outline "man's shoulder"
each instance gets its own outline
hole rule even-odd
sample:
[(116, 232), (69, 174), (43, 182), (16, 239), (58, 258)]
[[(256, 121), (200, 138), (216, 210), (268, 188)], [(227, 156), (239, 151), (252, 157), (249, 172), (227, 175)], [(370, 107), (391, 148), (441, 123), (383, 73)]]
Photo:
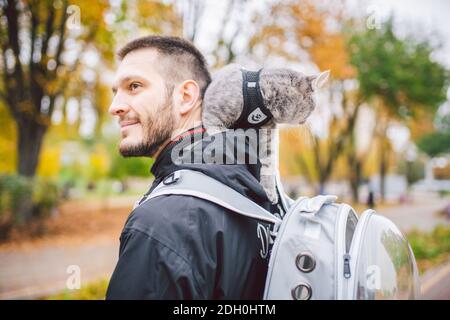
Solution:
[(155, 240), (162, 242), (170, 246), (174, 245), (178, 246), (182, 242), (190, 243), (195, 242), (209, 242), (217, 238), (221, 234), (226, 234), (226, 239), (231, 239), (236, 237), (253, 238), (254, 232), (260, 223), (256, 220), (231, 211), (217, 204), (204, 199), (188, 195), (177, 195), (171, 194), (157, 197), (147, 200), (133, 210), (128, 219), (124, 228), (123, 233), (135, 232), (140, 232)]
[(226, 209), (222, 207), (203, 199), (186, 195), (164, 195), (147, 200), (133, 210), (130, 215), (124, 227), (124, 232), (137, 231), (144, 233), (153, 238), (160, 239), (171, 239), (178, 238), (201, 232), (205, 234), (222, 229), (227, 215)]

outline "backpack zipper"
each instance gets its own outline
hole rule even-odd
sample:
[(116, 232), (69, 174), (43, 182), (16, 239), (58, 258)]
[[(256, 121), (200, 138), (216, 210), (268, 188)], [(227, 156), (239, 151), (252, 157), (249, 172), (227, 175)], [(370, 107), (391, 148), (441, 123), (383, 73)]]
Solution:
[(349, 279), (351, 276), (350, 259), (350, 255), (347, 253), (345, 253), (343, 257), (344, 259), (344, 267), (343, 272), (344, 278)]
[[(361, 242), (363, 238), (369, 219), (374, 211), (374, 210), (369, 209), (363, 212), (357, 224), (353, 235), (348, 254), (344, 254), (343, 258), (344, 260), (344, 274), (345, 282), (344, 299), (354, 299), (355, 285), (357, 281), (356, 274), (358, 262), (360, 254), (359, 253), (361, 246)], [(348, 273), (345, 272), (347, 267)], [(353, 277), (351, 271), (351, 270), (353, 270)]]
[[(343, 294), (346, 290), (347, 284), (347, 279), (351, 276), (350, 269), (350, 256), (346, 249), (345, 237), (346, 235), (346, 224), (349, 213), (352, 209), (351, 207), (345, 204), (340, 204), (340, 208), (338, 212), (338, 217), (336, 221), (335, 230), (335, 299), (340, 300), (345, 298)], [(343, 261), (341, 259), (347, 256), (347, 259)], [(343, 275), (348, 273), (349, 277), (343, 276)]]

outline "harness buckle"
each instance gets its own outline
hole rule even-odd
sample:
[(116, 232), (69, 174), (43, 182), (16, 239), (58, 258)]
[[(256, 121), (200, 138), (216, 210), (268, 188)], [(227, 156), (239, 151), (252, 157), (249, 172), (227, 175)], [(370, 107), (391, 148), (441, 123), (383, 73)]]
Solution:
[(178, 182), (180, 180), (181, 176), (180, 172), (176, 171), (172, 173), (165, 178), (164, 177), (163, 184), (166, 185), (171, 185)]

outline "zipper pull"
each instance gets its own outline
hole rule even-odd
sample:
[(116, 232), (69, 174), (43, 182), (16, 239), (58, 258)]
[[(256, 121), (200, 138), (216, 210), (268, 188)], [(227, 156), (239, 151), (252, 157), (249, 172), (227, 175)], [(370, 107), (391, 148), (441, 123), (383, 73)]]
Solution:
[(344, 254), (344, 278), (348, 279), (349, 278), (351, 277), (350, 264), (350, 255), (348, 254)]

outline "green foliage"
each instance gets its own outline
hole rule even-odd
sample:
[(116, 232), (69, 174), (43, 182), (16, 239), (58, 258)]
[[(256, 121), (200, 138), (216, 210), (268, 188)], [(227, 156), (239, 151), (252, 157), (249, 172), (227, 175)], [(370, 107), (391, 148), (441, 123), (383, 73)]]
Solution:
[(38, 177), (33, 179), (32, 186), (32, 202), (34, 206), (34, 215), (40, 217), (46, 217), (50, 215), (52, 209), (53, 209), (58, 205), (60, 198), (60, 189), (58, 185), (53, 181)]
[(411, 246), (417, 260), (428, 259), (433, 259), (437, 258), (443, 254), (450, 253), (450, 228), (445, 226), (439, 225), (430, 233), (425, 233), (415, 230), (407, 234), (407, 238)]
[(436, 131), (422, 136), (418, 139), (417, 144), (420, 149), (431, 157), (450, 152), (450, 113), (440, 114), (440, 116), (438, 111), (438, 115), (436, 116), (435, 123)]
[(106, 295), (106, 291), (108, 286), (109, 280), (105, 279), (101, 279), (103, 280), (96, 281), (83, 286), (78, 290), (69, 290), (67, 289), (62, 292), (58, 294), (43, 298), (46, 300), (104, 300)]
[(444, 197), (448, 195), (450, 195), (450, 191), (449, 190), (445, 190), (446, 189), (442, 190), (439, 190), (437, 191), (440, 197)]
[(151, 176), (150, 169), (153, 162), (153, 158), (136, 157), (126, 158), (119, 155), (116, 150), (109, 173), (109, 176), (113, 178), (122, 179), (128, 176), (136, 176), (147, 177)]
[(425, 170), (424, 165), (420, 160), (411, 161), (401, 160), (398, 165), (398, 173), (405, 176), (409, 185), (410, 185), (424, 178), (425, 174)]
[(418, 140), (417, 144), (418, 148), (430, 156), (433, 157), (443, 153), (447, 153), (450, 152), (450, 132), (438, 132), (440, 131), (423, 136)]
[(0, 215), (4, 221), (3, 224), (14, 224), (18, 222), (17, 219), (18, 217), (13, 214), (19, 211), (20, 201), (25, 197), (30, 197), (32, 194), (32, 185), (31, 180), (27, 178), (22, 176), (12, 175), (0, 175)]
[(23, 199), (31, 199), (33, 217), (44, 217), (48, 216), (53, 208), (58, 204), (60, 193), (57, 184), (49, 180), (42, 178), (31, 178), (15, 175), (0, 175), (0, 213), (1, 223), (4, 225), (14, 225), (20, 223), (21, 218), (18, 213), (22, 204)]
[(448, 71), (441, 65), (431, 59), (431, 54), (434, 49), (427, 41), (418, 42), (413, 39), (400, 39), (394, 34), (392, 18), (388, 22), (384, 23), (381, 29), (365, 29), (361, 32), (352, 35), (349, 44), (351, 56), (351, 62), (357, 69), (361, 92), (366, 99), (376, 97), (381, 99), (392, 115), (402, 118), (415, 115), (415, 108), (423, 108), (434, 112), (439, 105), (445, 100), (449, 77)]

